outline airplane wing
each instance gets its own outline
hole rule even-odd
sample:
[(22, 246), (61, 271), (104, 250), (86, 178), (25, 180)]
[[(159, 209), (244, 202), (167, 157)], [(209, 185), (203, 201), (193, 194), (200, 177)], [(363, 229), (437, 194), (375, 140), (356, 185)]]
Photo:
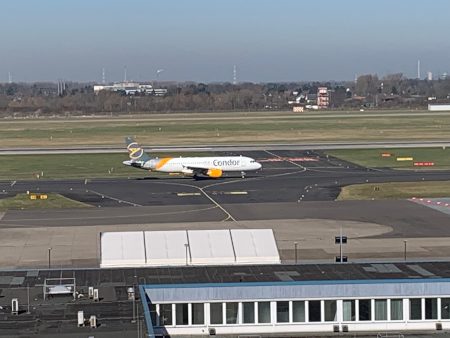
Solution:
[(217, 178), (222, 177), (223, 173), (222, 169), (218, 168), (197, 167), (191, 166), (187, 166), (183, 169), (183, 173), (187, 175), (193, 175), (191, 176), (202, 175), (207, 176), (213, 178)]

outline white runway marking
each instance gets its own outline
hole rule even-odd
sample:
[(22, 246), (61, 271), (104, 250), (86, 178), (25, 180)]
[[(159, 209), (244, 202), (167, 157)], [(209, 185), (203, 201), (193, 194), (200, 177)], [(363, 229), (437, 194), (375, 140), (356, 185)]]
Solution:
[(183, 197), (186, 196), (201, 196), (201, 193), (197, 192), (192, 192), (194, 193), (177, 193), (177, 196)]
[(246, 195), (249, 193), (246, 191), (232, 191), (230, 192), (223, 192), (223, 194), (228, 195)]
[(102, 197), (103, 198), (107, 198), (119, 202), (117, 203), (121, 203), (128, 204), (134, 206), (142, 206), (142, 205), (127, 201), (123, 200), (110, 196), (106, 195), (96, 191), (91, 190), (87, 190), (87, 191)]
[(231, 220), (237, 223), (239, 222), (223, 207), (208, 194), (204, 189), (208, 188), (206, 187), (214, 186), (215, 184), (208, 185), (204, 187), (198, 187), (194, 185), (190, 184), (181, 183), (163, 182), (153, 182), (156, 184), (164, 184), (182, 186), (190, 187), (198, 190), (208, 199), (227, 216), (223, 221)]
[(292, 161), (287, 158), (284, 158), (278, 155), (267, 150), (263, 150), (270, 155), (274, 156), (279, 159), (283, 161), (285, 161), (303, 169), (303, 171), (306, 171), (308, 169), (303, 166), (302, 165)]

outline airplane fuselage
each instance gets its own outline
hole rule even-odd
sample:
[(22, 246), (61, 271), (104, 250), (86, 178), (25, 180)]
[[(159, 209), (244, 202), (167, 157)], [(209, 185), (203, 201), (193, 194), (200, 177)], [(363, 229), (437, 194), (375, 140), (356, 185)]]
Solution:
[(146, 154), (142, 148), (132, 137), (125, 137), (130, 160), (124, 161), (123, 164), (151, 171), (180, 174), (196, 177), (198, 175), (204, 175), (213, 178), (221, 177), (224, 172), (241, 172), (243, 178), (246, 171), (255, 171), (261, 169), (261, 164), (257, 162), (252, 158), (244, 156), (221, 156), (199, 157), (167, 157), (163, 158), (151, 157)]
[(169, 158), (151, 159), (141, 165), (141, 168), (155, 171), (171, 173), (189, 173), (189, 169), (195, 168), (207, 170), (212, 169), (219, 169), (224, 172), (241, 172), (259, 170), (262, 166), (252, 158), (244, 156), (222, 156), (220, 157), (187, 157)]

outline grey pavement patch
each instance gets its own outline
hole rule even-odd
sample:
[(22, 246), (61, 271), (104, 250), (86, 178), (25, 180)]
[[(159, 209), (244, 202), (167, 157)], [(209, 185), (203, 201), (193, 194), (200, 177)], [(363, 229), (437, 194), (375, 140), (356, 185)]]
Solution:
[(429, 271), (418, 265), (407, 265), (407, 267), (414, 271), (423, 276), (430, 277), (437, 277), (435, 274)]
[(372, 264), (372, 268), (373, 266), (375, 268), (377, 272), (382, 273), (398, 273), (402, 271), (399, 268), (393, 264)]
[(0, 285), (10, 285), (10, 283), (14, 277), (12, 276), (0, 276)]
[(422, 198), (418, 199), (416, 198), (414, 199), (410, 199), (410, 201), (417, 203), (417, 204), (425, 206), (434, 210), (436, 210), (445, 214), (450, 215), (450, 198)]
[(377, 272), (377, 269), (375, 267), (371, 266), (366, 266), (368, 267), (363, 267), (363, 269), (367, 272)]
[(103, 282), (99, 284), (103, 287), (117, 287), (124, 286), (127, 284), (124, 282)]
[(25, 277), (13, 277), (10, 283), (10, 285), (16, 285), (14, 286), (22, 285), (23, 281), (24, 283)]
[(0, 212), (0, 222), (1, 220), (5, 214), (4, 212)]
[(275, 275), (282, 281), (293, 281), (295, 280), (291, 277), (297, 277), (301, 275), (296, 271), (283, 271), (281, 272), (274, 272)]
[(28, 270), (26, 276), (29, 277), (37, 277), (39, 274), (39, 270)]

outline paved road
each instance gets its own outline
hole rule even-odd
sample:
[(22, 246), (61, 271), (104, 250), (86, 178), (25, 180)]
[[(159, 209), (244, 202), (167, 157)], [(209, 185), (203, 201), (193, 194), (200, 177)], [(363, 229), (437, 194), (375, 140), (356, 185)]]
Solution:
[[(400, 141), (392, 140), (393, 141), (375, 142), (331, 142), (288, 144), (228, 144), (206, 145), (174, 146), (160, 146), (156, 147), (143, 145), (147, 152), (177, 152), (181, 153), (186, 152), (215, 152), (232, 151), (236, 153), (247, 151), (281, 150), (302, 151), (314, 149), (315, 150), (342, 149), (362, 149), (385, 148), (409, 148), (432, 147), (450, 147), (450, 142), (446, 140), (427, 141), (407, 140)], [(101, 153), (125, 153), (125, 146), (91, 146), (79, 147), (59, 147), (45, 148), (41, 147), (25, 148), (0, 148), (0, 155), (56, 154), (78, 154)]]
[[(333, 158), (328, 158), (316, 152), (283, 151), (259, 152), (253, 151), (244, 154), (258, 158), (271, 157), (272, 161), (264, 164), (264, 170), (245, 179), (238, 177), (228, 177), (217, 180), (195, 180), (188, 178), (175, 178), (169, 177), (161, 179), (147, 177), (131, 179), (102, 179), (85, 182), (80, 180), (36, 181), (0, 182), (0, 197), (12, 196), (19, 192), (32, 191), (56, 192), (96, 207), (83, 210), (32, 210), (7, 212), (0, 221), (1, 228), (42, 227), (124, 224), (166, 223), (206, 221), (226, 221), (278, 219), (306, 219), (311, 218), (362, 221), (382, 224), (394, 227), (390, 237), (410, 236), (415, 237), (447, 236), (447, 230), (441, 225), (447, 223), (449, 216), (436, 210), (406, 201), (355, 201), (333, 202), (342, 186), (358, 183), (373, 182), (437, 180), (450, 180), (450, 172), (425, 172), (382, 170), (370, 170)], [(295, 159), (281, 161), (279, 157)]]

